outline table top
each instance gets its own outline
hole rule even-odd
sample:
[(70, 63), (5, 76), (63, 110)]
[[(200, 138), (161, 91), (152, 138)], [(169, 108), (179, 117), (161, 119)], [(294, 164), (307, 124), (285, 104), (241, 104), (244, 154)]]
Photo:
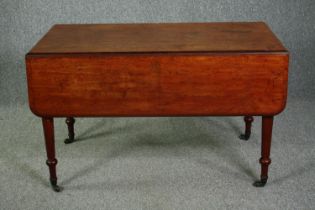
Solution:
[(30, 55), (53, 54), (118, 53), (175, 53), (177, 52), (184, 53), (188, 52), (193, 53), (197, 52), (204, 53), (259, 53), (288, 52), (285, 48), (265, 23), (261, 22), (219, 22), (217, 23), (168, 23), (114, 24), (62, 24), (54, 25), (42, 39), (33, 47), (29, 53)]

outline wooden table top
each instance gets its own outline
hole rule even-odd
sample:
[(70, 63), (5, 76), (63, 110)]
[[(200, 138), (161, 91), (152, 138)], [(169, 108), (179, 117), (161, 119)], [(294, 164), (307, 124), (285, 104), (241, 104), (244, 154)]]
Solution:
[(168, 53), (179, 52), (183, 53), (187, 52), (216, 53), (249, 53), (253, 52), (264, 53), (279, 53), (287, 51), (265, 23), (261, 22), (232, 22), (228, 23), (160, 23), (126, 24), (76, 24), (54, 25), (49, 31), (34, 47), (29, 53), (29, 55), (55, 54), (100, 53)]

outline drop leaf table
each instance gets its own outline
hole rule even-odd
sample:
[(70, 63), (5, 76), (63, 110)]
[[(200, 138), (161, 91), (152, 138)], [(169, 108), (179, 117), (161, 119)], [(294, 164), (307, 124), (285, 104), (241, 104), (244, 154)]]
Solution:
[(42, 119), (50, 178), (51, 185), (56, 192), (61, 190), (57, 183), (53, 119), (57, 117), (65, 117), (69, 132), (69, 137), (64, 143), (74, 142), (74, 117), (83, 117), (184, 116), (243, 116), (246, 124), (244, 134), (239, 138), (249, 140), (253, 116), (262, 116), (261, 178), (253, 184), (258, 187), (266, 185), (268, 175), (268, 167), (271, 162), (270, 153), (273, 117), (285, 109), (287, 93), (289, 53), (264, 22), (227, 22), (225, 23), (181, 23), (113, 24), (64, 24), (54, 25), (48, 32), (26, 55), (26, 63), (29, 103), (31, 111)]

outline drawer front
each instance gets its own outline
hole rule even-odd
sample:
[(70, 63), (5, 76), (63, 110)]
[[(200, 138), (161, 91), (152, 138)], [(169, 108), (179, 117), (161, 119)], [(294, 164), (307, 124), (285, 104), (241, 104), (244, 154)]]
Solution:
[(246, 115), (275, 115), (283, 110), (286, 102), (288, 74), (288, 54), (241, 54), (237, 55), (225, 54), (218, 55), (210, 54), (195, 55), (181, 54), (154, 54), (112, 55), (96, 55), (54, 56), (39, 57), (28, 55), (26, 59), (29, 100), (31, 110), (38, 116), (168, 116)]

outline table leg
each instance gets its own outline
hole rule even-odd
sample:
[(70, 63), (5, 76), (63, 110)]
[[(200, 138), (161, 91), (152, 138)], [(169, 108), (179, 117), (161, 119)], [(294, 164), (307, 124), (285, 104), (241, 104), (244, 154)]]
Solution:
[(72, 143), (74, 140), (74, 135), (75, 137), (74, 131), (74, 127), (75, 119), (72, 117), (67, 117), (65, 122), (66, 122), (68, 129), (68, 137), (70, 138), (65, 139), (64, 143), (67, 144)]
[(243, 140), (247, 140), (246, 141), (250, 138), (251, 133), (251, 129), (252, 123), (254, 120), (255, 119), (251, 116), (246, 116), (244, 117), (245, 125), (245, 133), (240, 135), (239, 138)]
[(254, 186), (258, 187), (262, 187), (267, 183), (268, 175), (268, 168), (271, 162), (270, 156), (271, 142), (272, 136), (273, 116), (263, 116), (262, 119), (262, 135), (261, 154), (260, 162), (261, 166), (261, 180), (254, 182)]
[(58, 192), (62, 189), (57, 185), (57, 181), (56, 170), (57, 160), (55, 157), (55, 148), (54, 129), (54, 123), (53, 118), (42, 118), (42, 122), (44, 131), (45, 143), (47, 155), (47, 159), (46, 164), (48, 165), (50, 174), (50, 180), (52, 187), (54, 191)]

